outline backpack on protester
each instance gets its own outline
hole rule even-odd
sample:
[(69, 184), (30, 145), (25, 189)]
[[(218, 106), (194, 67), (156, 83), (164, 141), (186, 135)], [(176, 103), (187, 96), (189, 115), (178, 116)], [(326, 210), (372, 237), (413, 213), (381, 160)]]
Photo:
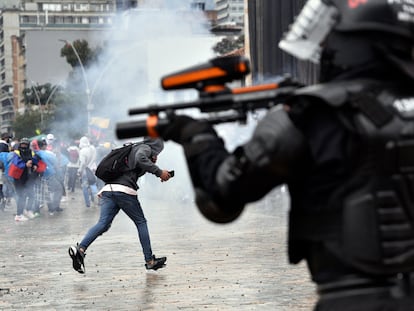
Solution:
[(119, 148), (114, 149), (101, 160), (96, 169), (95, 174), (97, 177), (106, 183), (108, 183), (119, 177), (125, 173), (135, 170), (135, 168), (130, 168), (128, 165), (128, 157), (132, 149), (132, 147), (143, 143), (141, 142), (137, 143), (132, 143), (126, 144)]

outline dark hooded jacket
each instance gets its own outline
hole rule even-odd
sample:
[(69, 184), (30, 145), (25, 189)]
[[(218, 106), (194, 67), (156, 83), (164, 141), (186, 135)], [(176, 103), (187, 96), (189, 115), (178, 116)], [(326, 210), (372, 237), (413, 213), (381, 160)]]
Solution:
[(138, 144), (133, 147), (130, 154), (128, 158), (129, 167), (137, 168), (132, 171), (128, 172), (111, 182), (111, 184), (119, 184), (138, 190), (137, 179), (142, 176), (147, 172), (153, 174), (158, 177), (161, 177), (162, 171), (152, 160), (153, 157), (158, 155), (164, 148), (164, 142), (160, 139), (154, 139), (146, 137), (141, 144)]

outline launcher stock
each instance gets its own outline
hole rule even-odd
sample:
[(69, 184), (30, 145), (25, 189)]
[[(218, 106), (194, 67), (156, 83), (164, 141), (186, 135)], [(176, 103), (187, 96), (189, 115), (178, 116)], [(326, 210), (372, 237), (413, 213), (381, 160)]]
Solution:
[(250, 66), (248, 60), (239, 56), (214, 59), (207, 63), (164, 77), (161, 81), (162, 88), (168, 90), (194, 88), (199, 91), (199, 99), (191, 102), (184, 102), (167, 105), (151, 105), (145, 108), (136, 108), (129, 110), (129, 115), (149, 114), (145, 120), (122, 122), (117, 124), (116, 133), (118, 138), (122, 139), (145, 136), (158, 137), (173, 118), (177, 111), (196, 107), (201, 113), (216, 113), (205, 118), (210, 124), (217, 124), (227, 122), (236, 122), (245, 123), (247, 119), (247, 113), (260, 109), (268, 109), (283, 102), (301, 85), (287, 76), (277, 83), (258, 85), (231, 89), (227, 87), (226, 83), (242, 78), (250, 72)]

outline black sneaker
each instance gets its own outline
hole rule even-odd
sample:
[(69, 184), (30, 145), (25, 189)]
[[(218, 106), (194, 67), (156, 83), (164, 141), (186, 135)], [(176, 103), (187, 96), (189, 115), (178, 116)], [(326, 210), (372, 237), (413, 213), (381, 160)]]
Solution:
[(153, 256), (152, 263), (146, 263), (145, 266), (147, 270), (157, 270), (161, 268), (165, 267), (165, 263), (167, 259), (166, 257), (156, 258), (154, 254)]
[(82, 274), (85, 273), (84, 259), (85, 255), (83, 251), (82, 253), (79, 249), (79, 245), (78, 244), (75, 246), (71, 246), (68, 251), (71, 258), (72, 258), (73, 264), (73, 269), (78, 272)]

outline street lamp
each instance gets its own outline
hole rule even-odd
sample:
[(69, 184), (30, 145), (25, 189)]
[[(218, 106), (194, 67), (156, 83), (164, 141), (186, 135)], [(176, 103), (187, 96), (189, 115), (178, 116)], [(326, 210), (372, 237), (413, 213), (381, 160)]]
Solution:
[(90, 110), (91, 111), (93, 107), (92, 106), (90, 90), (88, 81), (84, 67), (78, 52), (71, 42), (68, 41), (63, 39), (59, 39), (59, 41), (63, 42), (67, 45), (69, 45), (75, 54), (77, 58), (81, 68), (86, 88), (85, 92), (86, 92), (88, 102), (87, 103), (87, 127), (89, 133), (90, 114)]
[(48, 105), (50, 100), (54, 94), (56, 90), (57, 90), (59, 86), (63, 86), (60, 83), (60, 81), (58, 84), (54, 85), (54, 86), (50, 92), (50, 93), (46, 101), (45, 105), (48, 109)]
[(34, 81), (31, 81), (31, 87), (35, 95), (35, 97), (37, 101), (40, 111), (41, 117), (41, 127), (43, 130), (43, 111), (41, 102), (39, 94), (37, 90), (34, 86), (34, 84), (33, 86)]
[[(35, 98), (40, 109), (41, 121), (40, 125), (42, 130), (43, 130), (44, 122), (44, 108), (45, 106), (48, 110), (48, 106), (49, 102), (58, 88), (60, 86), (61, 86), (60, 82), (52, 87), (49, 93), (48, 97), (44, 103), (45, 104), (42, 104), (41, 97), (38, 90), (39, 84), (34, 82), (33, 80), (30, 80), (31, 84), (31, 88), (32, 89), (27, 92), (26, 91), (26, 96), (31, 96), (31, 92), (35, 93)], [(40, 93), (44, 96), (46, 94), (47, 90), (44, 86), (40, 89)], [(37, 89), (35, 86), (36, 83)]]

